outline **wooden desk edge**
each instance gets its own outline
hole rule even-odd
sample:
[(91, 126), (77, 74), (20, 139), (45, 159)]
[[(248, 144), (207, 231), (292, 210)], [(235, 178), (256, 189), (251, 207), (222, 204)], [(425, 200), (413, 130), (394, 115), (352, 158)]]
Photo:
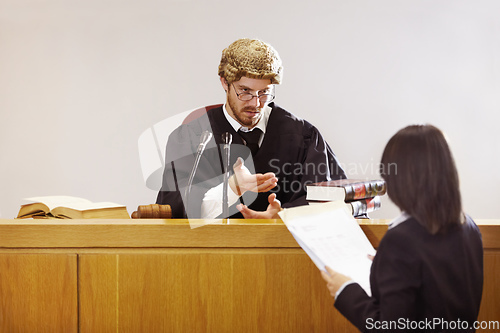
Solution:
[[(280, 219), (272, 220), (246, 220), (242, 219), (212, 220), (140, 219), (107, 220), (103, 219), (87, 220), (14, 220), (0, 219), (0, 248), (80, 248), (84, 247), (101, 248), (171, 248), (175, 247), (190, 248), (252, 248), (263, 247), (274, 248), (299, 248), (298, 244)], [(500, 220), (478, 220), (477, 223), (483, 236), (483, 245), (485, 249), (500, 249)], [(387, 230), (390, 220), (380, 219), (359, 219), (358, 222), (373, 246), (378, 247), (380, 241)]]

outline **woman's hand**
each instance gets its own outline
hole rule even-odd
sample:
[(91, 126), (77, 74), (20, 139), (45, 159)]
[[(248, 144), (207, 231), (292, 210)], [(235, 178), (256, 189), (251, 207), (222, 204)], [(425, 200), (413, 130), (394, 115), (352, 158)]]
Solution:
[(332, 297), (336, 297), (335, 296), (337, 292), (343, 284), (353, 279), (335, 271), (329, 267), (328, 266), (324, 267), (326, 268), (327, 272), (321, 271), (322, 278), (327, 282), (327, 287)]

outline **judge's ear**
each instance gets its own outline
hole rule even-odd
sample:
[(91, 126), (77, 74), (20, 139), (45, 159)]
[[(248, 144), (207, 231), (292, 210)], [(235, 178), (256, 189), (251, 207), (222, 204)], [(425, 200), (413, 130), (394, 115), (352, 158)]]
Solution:
[(229, 85), (226, 79), (222, 77), (220, 77), (221, 85), (222, 83), (223, 88), (226, 92), (227, 93), (229, 89)]

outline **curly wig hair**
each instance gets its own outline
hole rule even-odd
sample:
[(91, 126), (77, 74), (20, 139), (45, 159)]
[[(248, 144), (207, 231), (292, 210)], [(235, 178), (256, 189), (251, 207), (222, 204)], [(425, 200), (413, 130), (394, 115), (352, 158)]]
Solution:
[(270, 79), (272, 84), (280, 84), (282, 79), (283, 71), (282, 62), (277, 51), (270, 45), (260, 40), (244, 38), (234, 42), (222, 51), (222, 55), (218, 71), (219, 76), (225, 79), (229, 83), (237, 81), (244, 77), (259, 79)]

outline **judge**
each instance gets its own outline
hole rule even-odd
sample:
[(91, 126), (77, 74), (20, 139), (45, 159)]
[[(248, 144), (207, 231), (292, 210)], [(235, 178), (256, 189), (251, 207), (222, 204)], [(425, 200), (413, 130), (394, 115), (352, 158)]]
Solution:
[[(226, 93), (226, 101), (223, 106), (209, 110), (203, 115), (180, 126), (170, 135), (166, 150), (166, 160), (162, 187), (157, 198), (157, 204), (171, 204), (173, 217), (208, 218), (222, 217), (223, 194), (226, 189), (230, 216), (250, 218), (277, 218), (282, 207), (292, 207), (306, 204), (306, 184), (346, 177), (332, 150), (315, 127), (305, 120), (296, 116), (275, 104), (275, 85), (281, 83), (283, 72), (282, 62), (276, 50), (268, 44), (256, 39), (239, 39), (223, 50), (218, 72), (221, 84)], [(191, 185), (187, 184), (195, 161), (200, 138), (206, 130), (214, 134), (201, 157)], [(222, 136), (227, 133), (233, 138), (229, 151), (230, 174), (228, 188), (224, 189), (224, 169), (225, 159)]]

